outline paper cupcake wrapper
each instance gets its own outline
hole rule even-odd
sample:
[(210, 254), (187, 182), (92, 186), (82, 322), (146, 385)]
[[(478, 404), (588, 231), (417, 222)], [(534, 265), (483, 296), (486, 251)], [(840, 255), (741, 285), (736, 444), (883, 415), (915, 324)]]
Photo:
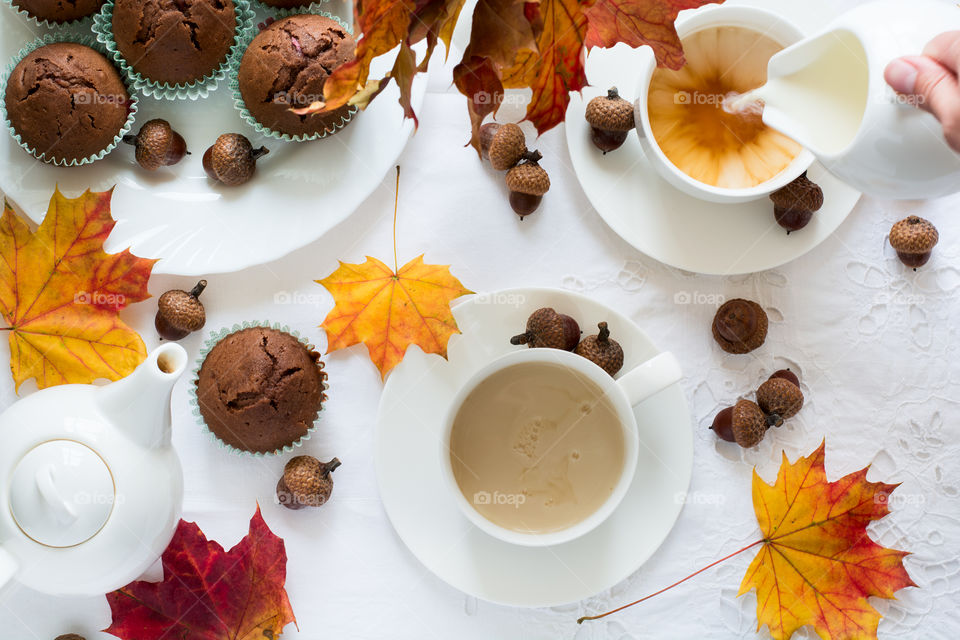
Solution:
[[(321, 406), (313, 423), (306, 433), (296, 441), (270, 452), (253, 452), (237, 448), (221, 440), (207, 425), (200, 411), (197, 395), (197, 387), (200, 370), (205, 359), (214, 346), (227, 336), (241, 330), (254, 327), (260, 327), (269, 328), (287, 333), (295, 337), (310, 350), (315, 349), (313, 345), (300, 336), (299, 332), (292, 330), (286, 325), (255, 320), (240, 323), (210, 333), (200, 350), (188, 389), (189, 401), (191, 412), (199, 426), (223, 449), (238, 455), (257, 458), (282, 454), (291, 452), (310, 439), (318, 424), (320, 415), (325, 405), (326, 397), (324, 392), (324, 402)], [(323, 386), (324, 391), (328, 390), (329, 386), (324, 379)]]
[(84, 25), (91, 21), (93, 14), (65, 22), (57, 22), (39, 18), (30, 14), (27, 10), (15, 5), (12, 0), (2, 0), (3, 4), (7, 5), (21, 17), (33, 25), (49, 29), (54, 29), (70, 27), (75, 27), (79, 25)]
[[(301, 142), (320, 139), (332, 135), (346, 126), (358, 111), (358, 107), (351, 107), (338, 121), (333, 123), (329, 128), (319, 132), (308, 134), (291, 135), (271, 129), (258, 121), (246, 107), (239, 85), (239, 68), (244, 54), (255, 36), (259, 33), (259, 28), (247, 33), (241, 46), (237, 49), (231, 61), (230, 87), (232, 92), (234, 103), (242, 119), (255, 130), (258, 135), (290, 142)], [(352, 35), (353, 31), (352, 27), (339, 17), (321, 9), (319, 4), (313, 3), (305, 7), (275, 10), (272, 16), (279, 20), (293, 15), (312, 14), (323, 16), (332, 19)]]
[(195, 100), (207, 97), (225, 77), (230, 67), (230, 62), (247, 33), (253, 30), (255, 15), (248, 0), (234, 0), (235, 15), (237, 23), (233, 43), (224, 60), (218, 67), (202, 78), (193, 82), (172, 84), (153, 81), (135, 70), (118, 50), (113, 34), (112, 23), (114, 0), (107, 0), (99, 13), (94, 16), (93, 29), (97, 38), (106, 48), (119, 68), (126, 74), (134, 88), (145, 95), (167, 100), (186, 99)]
[(15, 67), (29, 54), (40, 47), (55, 43), (68, 42), (87, 46), (102, 53), (110, 60), (109, 55), (101, 44), (92, 36), (76, 35), (68, 33), (46, 34), (24, 46), (11, 60), (7, 65), (0, 80), (0, 118), (18, 145), (40, 161), (58, 166), (80, 166), (100, 160), (116, 148), (133, 126), (138, 109), (138, 99), (126, 78), (124, 81), (129, 95), (128, 116), (123, 126), (109, 145), (99, 152), (81, 159), (46, 158), (46, 152), (40, 152), (32, 147), (17, 133), (8, 117), (5, 101), (2, 97), (6, 92), (7, 83)]
[(277, 15), (281, 12), (289, 11), (293, 11), (293, 14), (308, 12), (311, 7), (322, 4), (326, 4), (330, 2), (330, 0), (320, 0), (317, 2), (305, 2), (302, 6), (289, 8), (285, 8), (273, 6), (266, 3), (261, 0), (254, 0), (254, 5), (260, 9), (269, 12), (273, 15)]

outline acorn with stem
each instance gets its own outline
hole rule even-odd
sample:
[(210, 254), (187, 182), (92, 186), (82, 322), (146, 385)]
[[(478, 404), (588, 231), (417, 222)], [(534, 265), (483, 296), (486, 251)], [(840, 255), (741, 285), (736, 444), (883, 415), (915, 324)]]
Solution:
[(546, 170), (539, 165), (542, 156), (538, 150), (525, 152), (521, 161), (510, 169), (506, 174), (505, 179), (509, 192), (509, 201), (512, 208), (522, 219), (537, 210), (542, 200), (542, 196), (550, 189), (550, 180)]
[(228, 133), (220, 136), (211, 147), (207, 149), (202, 158), (202, 163), (205, 171), (210, 178), (228, 186), (239, 186), (249, 181), (254, 176), (257, 160), (270, 152), (264, 145), (255, 150), (249, 139), (239, 133)]
[(128, 134), (123, 136), (122, 141), (135, 147), (135, 158), (138, 164), (146, 170), (153, 171), (165, 166), (171, 166), (177, 164), (189, 153), (184, 139), (180, 134), (173, 130), (169, 122), (162, 119), (152, 119), (145, 123), (136, 135)]
[(161, 295), (158, 301), (158, 310), (155, 317), (155, 326), (158, 333), (163, 339), (174, 341), (182, 339), (191, 333), (202, 328), (205, 323), (205, 308), (198, 298), (207, 286), (207, 280), (200, 280), (190, 291), (178, 290), (170, 290)]
[(629, 131), (635, 129), (634, 108), (632, 104), (620, 96), (616, 87), (611, 87), (605, 96), (599, 96), (591, 99), (586, 108), (585, 117), (591, 128), (591, 142), (605, 154), (618, 148), (623, 144)]
[(528, 152), (524, 135), (522, 130), (518, 125), (511, 123), (504, 124), (494, 123), (488, 123), (481, 126), (479, 132), (481, 157), (489, 161), (493, 169), (500, 171), (508, 170), (517, 164)]

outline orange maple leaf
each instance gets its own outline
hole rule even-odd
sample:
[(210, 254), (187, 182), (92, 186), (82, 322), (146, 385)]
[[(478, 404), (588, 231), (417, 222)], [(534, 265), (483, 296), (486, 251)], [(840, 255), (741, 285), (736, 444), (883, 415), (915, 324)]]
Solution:
[(899, 485), (867, 482), (868, 467), (831, 482), (826, 479), (823, 442), (814, 453), (791, 464), (784, 455), (776, 482), (768, 486), (754, 471), (753, 484), (754, 509), (763, 534), (762, 547), (744, 576), (738, 596), (756, 588), (758, 628), (765, 623), (776, 640), (785, 640), (803, 625), (812, 625), (821, 638), (854, 640), (875, 638), (881, 615), (866, 601), (869, 596), (893, 599), (895, 591), (914, 585), (901, 561), (909, 553), (885, 548), (872, 541), (866, 531), (867, 524), (889, 514), (888, 495)]
[(612, 47), (621, 41), (634, 48), (649, 44), (653, 50), (658, 64), (674, 69), (680, 69), (684, 63), (682, 46), (674, 24), (681, 10), (694, 9), (710, 3), (722, 3), (724, 0), (641, 0), (600, 0), (585, 10), (589, 25), (584, 43), (588, 49), (595, 47)]
[(435, 353), (445, 357), (449, 337), (460, 332), (450, 310), (450, 301), (473, 292), (467, 289), (450, 273), (448, 265), (425, 265), (422, 254), (395, 272), (379, 260), (368, 256), (364, 264), (343, 263), (329, 277), (316, 281), (331, 293), (336, 303), (322, 324), (328, 338), (328, 352), (348, 347), (362, 342), (367, 345), (370, 358), (380, 371), (383, 379), (402, 360), (409, 345), (416, 344), (426, 353)]
[(36, 377), (39, 388), (68, 383), (89, 383), (100, 378), (115, 380), (126, 376), (144, 359), (146, 352), (142, 338), (118, 317), (118, 311), (128, 304), (149, 298), (147, 285), (154, 261), (136, 257), (126, 250), (116, 254), (106, 254), (101, 247), (115, 225), (110, 210), (111, 192), (87, 192), (75, 199), (66, 198), (56, 189), (43, 222), (35, 232), (5, 203), (0, 225), (0, 312), (10, 328), (11, 369), (17, 388), (27, 379)]

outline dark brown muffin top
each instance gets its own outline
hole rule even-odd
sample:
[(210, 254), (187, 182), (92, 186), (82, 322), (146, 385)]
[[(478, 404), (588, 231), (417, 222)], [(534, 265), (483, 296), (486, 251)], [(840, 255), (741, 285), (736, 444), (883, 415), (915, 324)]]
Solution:
[(84, 18), (98, 11), (105, 0), (12, 0), (12, 5), (25, 11), (31, 16), (38, 19), (58, 23), (63, 23)]
[(185, 84), (199, 80), (212, 72), (225, 61), (235, 38), (237, 25), (233, 0), (116, 0), (113, 10), (112, 27), (117, 49), (135, 71), (158, 83)]
[(253, 452), (273, 452), (296, 442), (307, 433), (316, 418), (324, 400), (324, 381), (326, 377), (316, 353), (308, 350), (295, 336), (271, 328), (253, 327), (232, 333), (220, 340), (207, 355), (198, 374), (197, 399), (200, 412), (208, 428), (222, 441), (238, 449)]
[(356, 46), (353, 37), (335, 21), (323, 16), (302, 13), (274, 22), (255, 37), (243, 55), (238, 74), (239, 88), (247, 109), (263, 125), (273, 130), (293, 135), (318, 133), (339, 122), (350, 108), (344, 107), (331, 113), (300, 116), (291, 112), (290, 108), (301, 108), (323, 99), (323, 85), (334, 69), (354, 58)]
[(268, 6), (278, 8), (295, 8), (308, 6), (312, 0), (260, 0), (261, 3)]
[(28, 145), (51, 160), (78, 160), (100, 152), (111, 144), (127, 120), (130, 98), (118, 71), (106, 57), (91, 48), (76, 43), (55, 43), (38, 48), (26, 56), (14, 69), (7, 84), (4, 98), (8, 117), (14, 129)]

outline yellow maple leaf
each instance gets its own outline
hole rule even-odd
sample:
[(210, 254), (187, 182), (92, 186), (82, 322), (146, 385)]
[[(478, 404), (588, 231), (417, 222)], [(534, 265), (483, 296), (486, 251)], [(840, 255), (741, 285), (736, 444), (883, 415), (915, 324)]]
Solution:
[(869, 596), (893, 599), (895, 591), (914, 584), (901, 563), (906, 552), (885, 548), (871, 540), (866, 531), (867, 524), (889, 514), (888, 497), (897, 485), (867, 482), (867, 467), (832, 482), (827, 481), (824, 464), (825, 447), (822, 443), (817, 451), (790, 464), (785, 454), (775, 484), (767, 485), (754, 471), (753, 498), (755, 512), (763, 535), (762, 546), (744, 576), (739, 595), (756, 588), (758, 625), (767, 624), (774, 639), (787, 640), (799, 627), (810, 624), (822, 639), (862, 640), (875, 638), (881, 615), (866, 601)]
[(0, 312), (10, 328), (11, 369), (17, 388), (27, 379), (36, 378), (39, 388), (68, 383), (88, 383), (100, 378), (115, 380), (126, 376), (144, 359), (146, 352), (142, 338), (118, 317), (118, 311), (126, 305), (149, 297), (147, 285), (154, 261), (136, 257), (127, 250), (116, 254), (106, 254), (101, 247), (115, 225), (110, 210), (111, 192), (87, 192), (75, 199), (66, 198), (56, 189), (43, 222), (35, 232), (5, 203), (0, 225)]
[(329, 277), (316, 281), (330, 292), (336, 303), (322, 324), (328, 339), (328, 352), (348, 347), (362, 342), (367, 346), (370, 358), (380, 371), (383, 379), (402, 360), (409, 345), (416, 344), (426, 353), (434, 353), (445, 357), (450, 336), (460, 332), (450, 309), (450, 301), (473, 292), (467, 289), (450, 273), (448, 265), (425, 265), (422, 254), (401, 267), (396, 273), (380, 260), (368, 256), (364, 264), (341, 263)]

